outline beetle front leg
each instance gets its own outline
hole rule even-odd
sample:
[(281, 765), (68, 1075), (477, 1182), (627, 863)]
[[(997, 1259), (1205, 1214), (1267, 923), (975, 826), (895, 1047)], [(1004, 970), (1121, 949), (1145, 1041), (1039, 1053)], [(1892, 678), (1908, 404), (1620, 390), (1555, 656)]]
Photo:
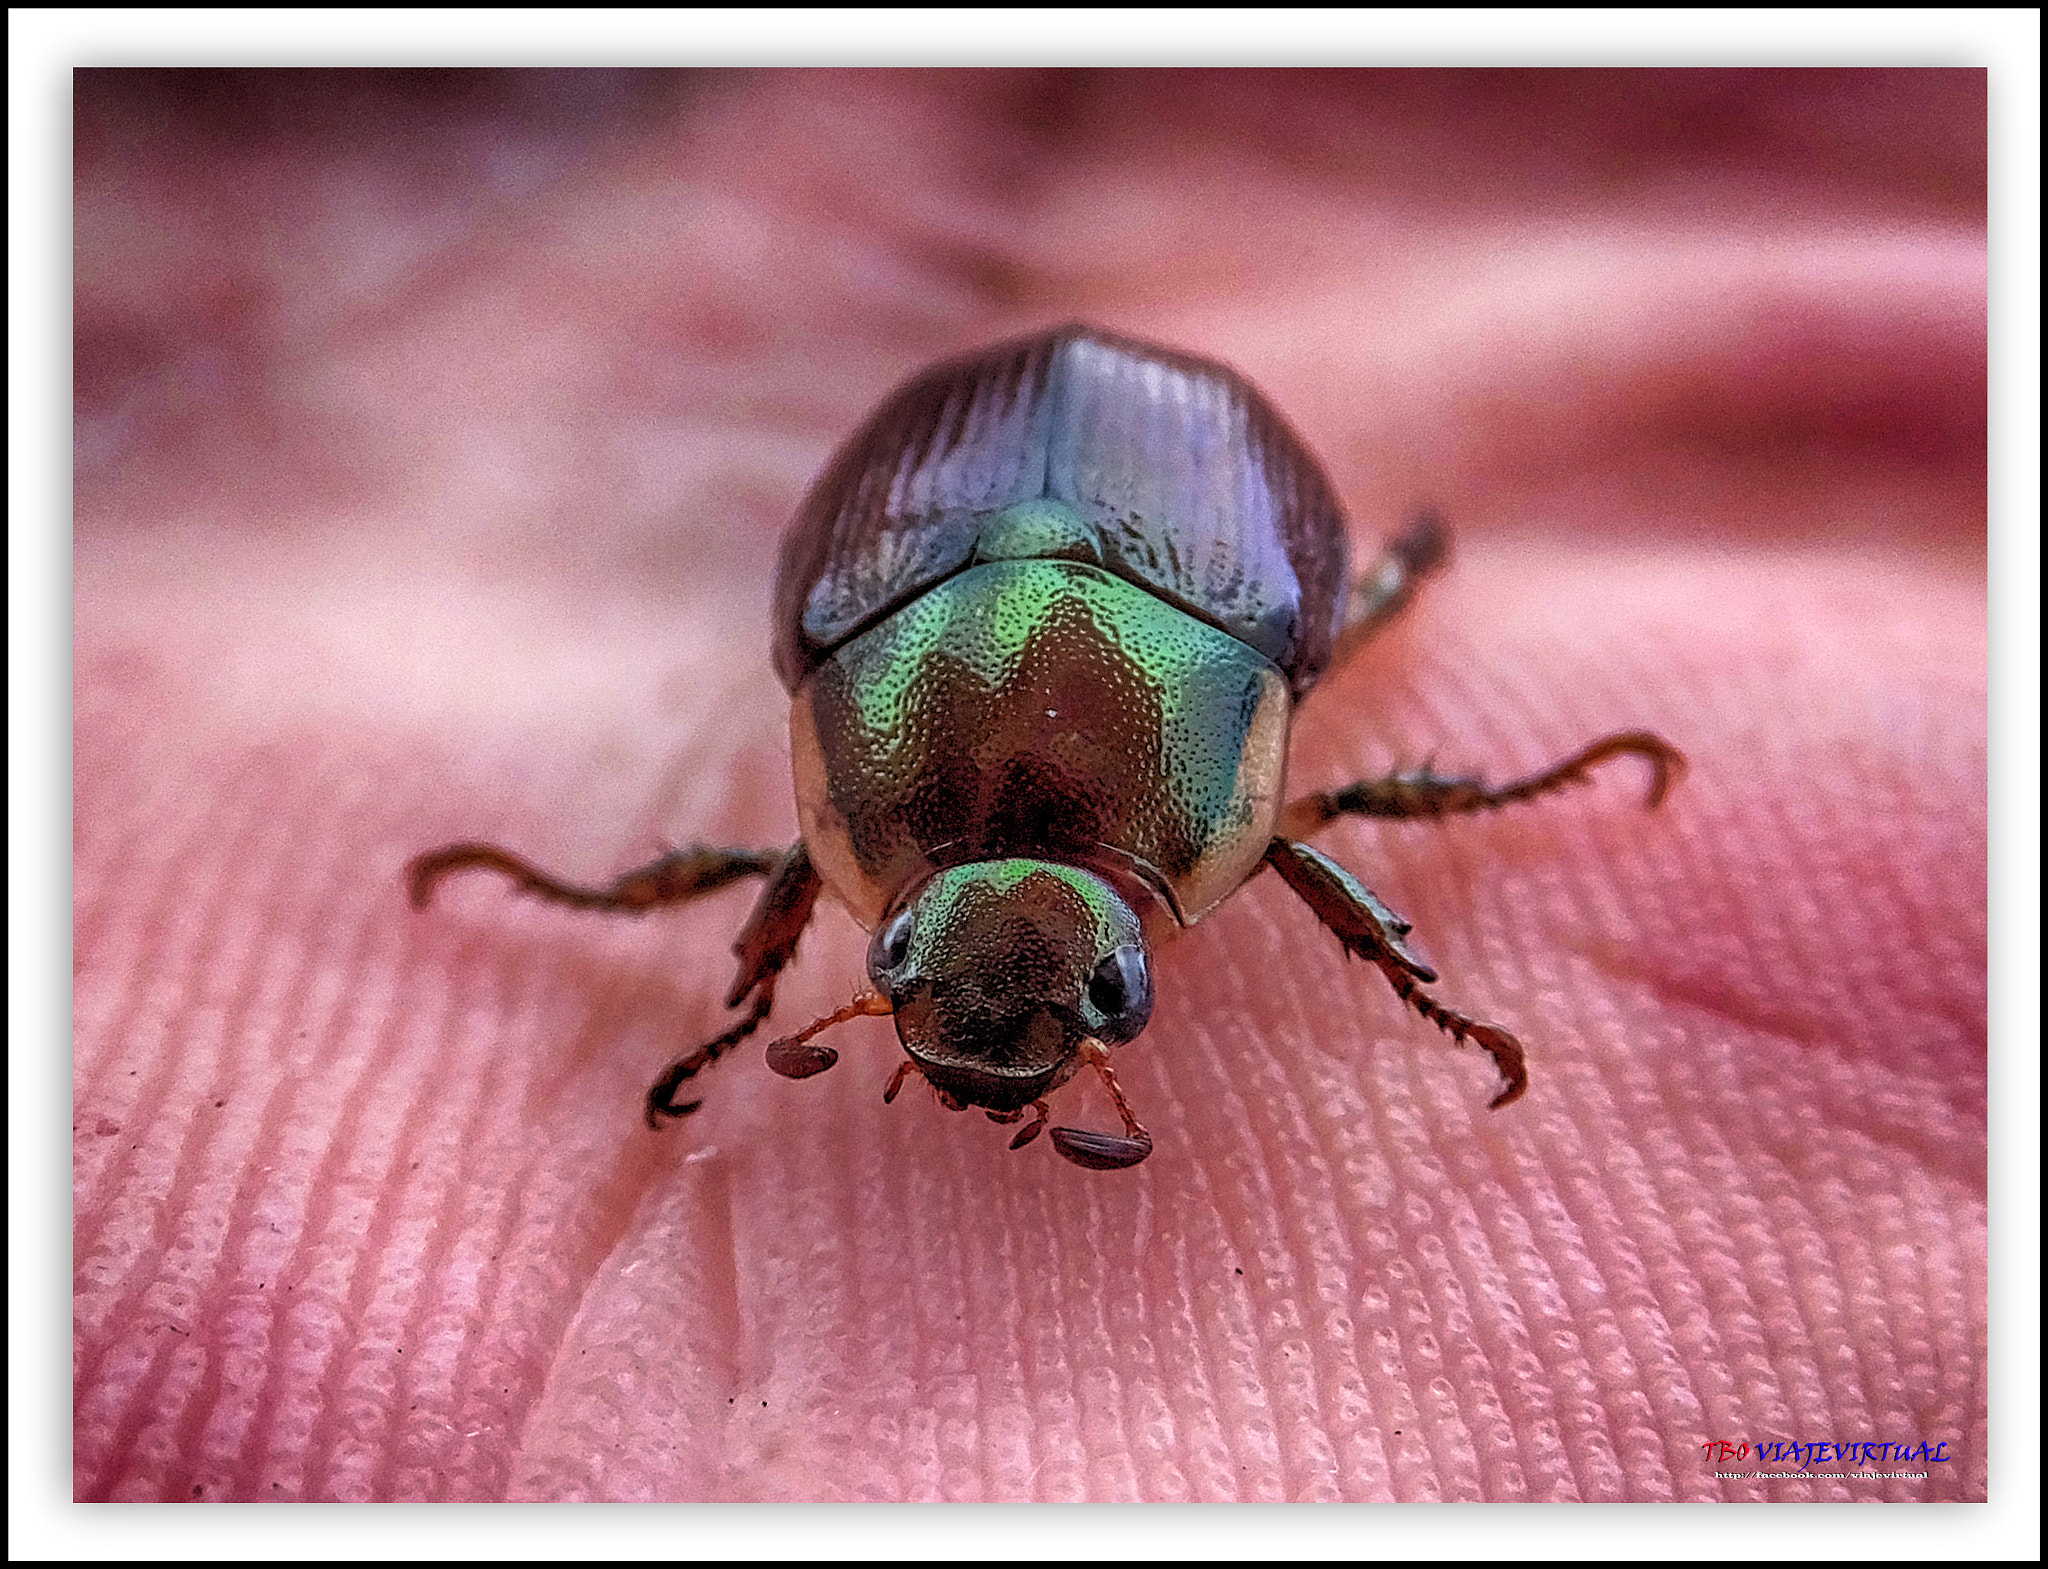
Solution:
[(1442, 1006), (1420, 989), (1420, 984), (1435, 982), (1437, 973), (1407, 949), (1403, 940), (1412, 928), (1340, 865), (1309, 846), (1277, 837), (1270, 844), (1265, 858), (1349, 952), (1376, 965), (1402, 1000), (1461, 1044), (1471, 1041), (1491, 1055), (1504, 1083), (1488, 1109), (1499, 1109), (1521, 1097), (1528, 1084), (1524, 1049), (1514, 1036), (1498, 1026), (1477, 1021)]
[(1650, 732), (1634, 731), (1605, 736), (1542, 772), (1496, 787), (1469, 776), (1440, 776), (1429, 768), (1355, 783), (1332, 792), (1312, 793), (1287, 804), (1280, 825), (1284, 837), (1306, 837), (1339, 815), (1358, 815), (1390, 819), (1408, 819), (1492, 810), (1589, 781), (1591, 771), (1603, 762), (1622, 755), (1637, 755), (1651, 764), (1652, 776), (1644, 807), (1656, 808), (1685, 772), (1686, 759), (1674, 746)]
[(682, 1086), (755, 1031), (771, 1012), (777, 979), (792, 957), (814, 910), (822, 884), (801, 839), (777, 860), (772, 876), (733, 947), (740, 962), (735, 980), (725, 1000), (726, 1007), (738, 1007), (752, 997), (747, 1012), (732, 1028), (671, 1064), (650, 1088), (645, 1102), (648, 1126), (659, 1129), (664, 1118), (675, 1119), (698, 1110), (701, 1100), (677, 1105), (674, 1098)]
[(727, 1008), (749, 1003), (748, 1012), (730, 1029), (670, 1065), (650, 1089), (645, 1108), (650, 1128), (697, 1110), (701, 1102), (673, 1103), (681, 1086), (757, 1029), (772, 1009), (776, 978), (792, 956), (821, 886), (801, 840), (788, 851), (752, 851), (698, 846), (670, 853), (599, 888), (565, 882), (501, 847), (483, 843), (459, 843), (417, 856), (406, 868), (410, 901), (417, 910), (427, 907), (440, 880), (454, 872), (476, 867), (495, 871), (511, 880), (518, 891), (575, 908), (636, 915), (660, 906), (686, 903), (748, 876), (771, 878), (733, 949), (740, 959), (739, 973), (726, 999)]

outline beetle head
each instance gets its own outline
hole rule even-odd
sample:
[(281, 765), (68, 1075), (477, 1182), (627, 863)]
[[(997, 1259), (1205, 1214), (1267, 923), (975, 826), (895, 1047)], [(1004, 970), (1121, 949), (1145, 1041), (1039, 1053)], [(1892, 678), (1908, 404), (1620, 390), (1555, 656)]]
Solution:
[(900, 1039), (911, 1059), (946, 1099), (1005, 1113), (1028, 1106), (1065, 1081), (1080, 1064), (1083, 1041), (1122, 1044), (1142, 1031), (1153, 1007), (1148, 957), (1140, 921), (1128, 903), (1099, 876), (1070, 866), (1017, 858), (957, 866), (934, 875), (877, 927), (869, 952), (870, 979), (892, 1006)]

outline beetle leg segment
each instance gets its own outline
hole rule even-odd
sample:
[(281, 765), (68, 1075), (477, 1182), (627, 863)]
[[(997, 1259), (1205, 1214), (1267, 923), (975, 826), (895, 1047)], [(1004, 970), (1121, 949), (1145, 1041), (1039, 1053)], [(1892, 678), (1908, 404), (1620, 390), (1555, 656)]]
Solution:
[(1033, 1141), (1045, 1128), (1050, 1116), (1049, 1104), (1042, 1099), (1032, 1104), (1033, 1120), (1018, 1132), (1013, 1138), (1009, 1147), (1013, 1150), (1021, 1149)]
[(415, 909), (426, 909), (439, 882), (450, 873), (475, 867), (495, 871), (512, 881), (517, 891), (575, 908), (634, 914), (662, 905), (684, 903), (746, 877), (771, 875), (786, 858), (783, 852), (742, 850), (697, 846), (669, 853), (647, 865), (626, 873), (602, 889), (572, 884), (542, 871), (526, 860), (493, 844), (459, 843), (417, 856), (405, 870), (410, 900)]
[(1343, 867), (1313, 847), (1277, 837), (1269, 845), (1265, 859), (1351, 953), (1385, 967), (1391, 966), (1415, 981), (1429, 983), (1437, 980), (1439, 975), (1404, 944), (1413, 925), (1395, 913)]
[(775, 986), (771, 975), (757, 991), (746, 1015), (727, 1031), (672, 1063), (657, 1079), (647, 1093), (645, 1105), (648, 1127), (658, 1130), (663, 1125), (662, 1118), (675, 1119), (691, 1114), (702, 1106), (701, 1099), (676, 1105), (675, 1094), (682, 1086), (755, 1031), (772, 1008)]
[(916, 1063), (907, 1058), (899, 1063), (884, 1092), (883, 1099), (885, 1104), (893, 1103), (903, 1085), (910, 1076), (918, 1071)]
[(1521, 1097), (1528, 1084), (1524, 1049), (1513, 1035), (1497, 1026), (1475, 1020), (1444, 1007), (1420, 989), (1420, 983), (1435, 981), (1437, 975), (1406, 948), (1403, 940), (1411, 928), (1341, 866), (1307, 845), (1276, 837), (1269, 847), (1266, 859), (1350, 953), (1377, 965), (1401, 999), (1461, 1045), (1469, 1040), (1491, 1055), (1504, 1083), (1488, 1109), (1499, 1109)]
[(772, 1041), (765, 1050), (766, 1063), (771, 1070), (791, 1079), (803, 1079), (824, 1071), (836, 1063), (839, 1054), (833, 1048), (806, 1044), (825, 1029), (858, 1017), (882, 1017), (892, 1015), (893, 1009), (887, 999), (870, 994), (858, 997), (844, 1007), (815, 1021), (794, 1034)]
[(495, 871), (511, 880), (517, 891), (575, 908), (635, 914), (660, 906), (685, 903), (746, 877), (765, 876), (771, 879), (734, 948), (741, 960), (739, 974), (725, 1002), (729, 1008), (748, 1003), (748, 1012), (727, 1031), (671, 1064), (650, 1088), (645, 1103), (649, 1127), (694, 1112), (702, 1102), (676, 1103), (680, 1087), (757, 1029), (772, 1008), (776, 977), (789, 960), (814, 905), (821, 884), (801, 840), (787, 852), (735, 850), (699, 846), (670, 853), (599, 888), (567, 883), (501, 847), (482, 843), (456, 843), (414, 858), (406, 873), (410, 901), (417, 910), (427, 907), (439, 882), (450, 873), (475, 867)]
[(725, 1006), (737, 1007), (751, 999), (746, 1015), (723, 1034), (671, 1064), (650, 1088), (645, 1104), (648, 1126), (659, 1129), (663, 1119), (684, 1116), (697, 1109), (701, 1102), (673, 1104), (677, 1089), (757, 1029), (771, 1011), (777, 978), (792, 956), (814, 909), (821, 883), (801, 839), (780, 857), (733, 949), (741, 962)]
[(1683, 774), (1687, 761), (1677, 749), (1654, 734), (1637, 731), (1607, 735), (1544, 771), (1497, 787), (1476, 778), (1439, 776), (1430, 768), (1355, 783), (1336, 791), (1310, 794), (1288, 804), (1280, 821), (1284, 836), (1296, 838), (1310, 834), (1338, 816), (1347, 814), (1396, 819), (1428, 817), (1492, 810), (1588, 781), (1592, 768), (1621, 755), (1637, 755), (1651, 764), (1652, 776), (1644, 807), (1656, 808)]
[[(1120, 1169), (1144, 1161), (1153, 1151), (1153, 1140), (1133, 1114), (1109, 1064), (1109, 1049), (1097, 1040), (1083, 1040), (1079, 1049), (1083, 1060), (1093, 1067), (1110, 1095), (1124, 1125), (1125, 1135), (1119, 1136), (1068, 1128), (1054, 1128), (1050, 1136), (1057, 1151), (1073, 1163), (1096, 1170)], [(1012, 1143), (1014, 1149), (1036, 1133), (1036, 1124)]]
[(782, 970), (791, 959), (814, 910), (822, 884), (801, 839), (781, 857), (732, 949), (741, 962), (725, 1001), (728, 1007), (738, 1007), (746, 996)]
[(1490, 1054), (1501, 1076), (1503, 1086), (1488, 1103), (1488, 1110), (1498, 1110), (1518, 1100), (1527, 1091), (1528, 1079), (1524, 1049), (1516, 1037), (1498, 1026), (1478, 1021), (1444, 1007), (1421, 991), (1413, 979), (1384, 965), (1380, 966), (1400, 998), (1462, 1046), (1469, 1040)]
[(1439, 515), (1430, 509), (1418, 514), (1405, 531), (1392, 540), (1351, 585), (1343, 625), (1332, 652), (1331, 665), (1336, 666), (1405, 611), (1422, 583), (1449, 558), (1449, 534)]
[[(907, 1058), (899, 1064), (884, 1091), (883, 1099), (885, 1104), (891, 1104), (907, 1080), (914, 1075), (922, 1076), (922, 1072), (914, 1060)], [(954, 1111), (966, 1110), (966, 1105), (939, 1085), (927, 1079), (935, 1098), (943, 1108)]]

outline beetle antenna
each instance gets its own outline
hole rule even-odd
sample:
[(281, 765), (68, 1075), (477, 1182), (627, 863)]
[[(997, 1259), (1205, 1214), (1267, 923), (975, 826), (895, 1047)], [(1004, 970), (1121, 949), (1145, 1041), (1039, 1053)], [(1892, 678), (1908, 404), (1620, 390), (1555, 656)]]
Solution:
[(833, 1026), (858, 1017), (880, 1017), (892, 1014), (893, 1008), (886, 998), (874, 994), (859, 996), (844, 1007), (815, 1021), (794, 1034), (772, 1041), (765, 1050), (766, 1066), (782, 1076), (793, 1079), (807, 1078), (833, 1067), (839, 1054), (831, 1047), (809, 1045), (811, 1038)]
[(1126, 1130), (1123, 1137), (1068, 1128), (1054, 1128), (1050, 1134), (1055, 1147), (1068, 1160), (1091, 1169), (1106, 1170), (1132, 1166), (1146, 1159), (1154, 1149), (1152, 1139), (1133, 1114), (1109, 1064), (1109, 1050), (1101, 1041), (1089, 1037), (1078, 1048), (1084, 1061), (1096, 1070), (1113, 1101)]

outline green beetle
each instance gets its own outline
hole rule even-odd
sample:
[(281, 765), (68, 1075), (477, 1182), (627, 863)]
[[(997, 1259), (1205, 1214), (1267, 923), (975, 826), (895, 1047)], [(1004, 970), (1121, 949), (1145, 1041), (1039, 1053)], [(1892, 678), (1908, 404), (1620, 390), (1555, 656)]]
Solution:
[(726, 1005), (746, 1010), (732, 1029), (675, 1062), (648, 1092), (650, 1125), (696, 1110), (683, 1087), (762, 1023), (820, 893), (829, 889), (871, 933), (868, 994), (767, 1049), (769, 1067), (796, 1079), (830, 1068), (838, 1054), (812, 1040), (823, 1028), (860, 1015), (892, 1016), (906, 1054), (884, 1098), (917, 1072), (948, 1108), (979, 1107), (1028, 1144), (1049, 1121), (1048, 1097), (1085, 1064), (1099, 1074), (1124, 1124), (1119, 1135), (1054, 1127), (1051, 1142), (1070, 1161), (1101, 1170), (1137, 1164), (1153, 1147), (1110, 1069), (1111, 1052), (1142, 1032), (1152, 1011), (1151, 945), (1204, 917), (1263, 866), (1271, 865), (1352, 953), (1373, 963), (1424, 1018), (1491, 1053), (1503, 1080), (1495, 1108), (1527, 1088), (1523, 1049), (1511, 1033), (1447, 1009), (1419, 989), (1437, 978), (1403, 943), (1410, 926), (1303, 838), (1341, 813), (1406, 818), (1489, 809), (1564, 787), (1619, 753), (1647, 759), (1654, 807), (1684, 766), (1676, 748), (1642, 731), (1608, 736), (1540, 774), (1499, 787), (1421, 770), (1284, 802), (1285, 753), (1291, 712), (1323, 672), (1399, 612), (1447, 550), (1442, 524), (1425, 514), (1353, 581), (1342, 509), (1315, 459), (1266, 399), (1226, 366), (1087, 328), (1068, 326), (936, 366), (898, 390), (839, 451), (808, 495), (783, 546), (775, 605), (775, 666), (793, 699), (790, 741), (802, 838), (784, 853), (691, 847), (594, 889), (563, 882), (497, 846), (459, 843), (416, 858), (407, 875), (416, 907), (450, 871), (487, 866), (534, 895), (584, 908), (637, 913), (759, 875), (768, 883), (735, 946), (740, 966)]

